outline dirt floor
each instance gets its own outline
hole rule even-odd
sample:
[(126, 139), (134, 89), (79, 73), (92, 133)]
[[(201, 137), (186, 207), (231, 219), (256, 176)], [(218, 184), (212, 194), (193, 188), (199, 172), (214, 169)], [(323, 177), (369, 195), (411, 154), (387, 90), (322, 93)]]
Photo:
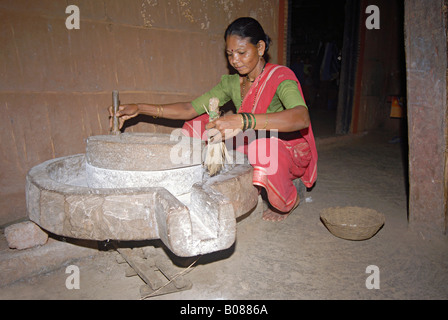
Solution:
[[(230, 249), (201, 257), (191, 269), (183, 276), (193, 284), (190, 290), (148, 298), (152, 300), (181, 299), (267, 300), (318, 299), (448, 299), (448, 237), (442, 236), (429, 239), (420, 233), (409, 230), (407, 220), (407, 205), (405, 164), (401, 144), (388, 143), (393, 137), (387, 134), (370, 133), (362, 136), (324, 139), (319, 144), (319, 174), (316, 186), (306, 195), (301, 204), (283, 223), (262, 222), (260, 214), (252, 214), (237, 223), (237, 242)], [(138, 277), (125, 277), (126, 265), (116, 263), (118, 253), (114, 250), (103, 250), (91, 257), (69, 262), (50, 272), (21, 280), (0, 288), (0, 299), (141, 299), (139, 288), (145, 283)], [(319, 217), (322, 210), (338, 206), (354, 206), (370, 208), (386, 215), (385, 226), (372, 238), (365, 241), (348, 241), (333, 236), (322, 223)], [(68, 265), (78, 266), (80, 273), (79, 289), (67, 290), (66, 281), (71, 274), (65, 272)], [(378, 289), (368, 289), (366, 285), (371, 274), (365, 271), (371, 265), (378, 267)], [(187, 266), (196, 259), (174, 259), (179, 266)]]

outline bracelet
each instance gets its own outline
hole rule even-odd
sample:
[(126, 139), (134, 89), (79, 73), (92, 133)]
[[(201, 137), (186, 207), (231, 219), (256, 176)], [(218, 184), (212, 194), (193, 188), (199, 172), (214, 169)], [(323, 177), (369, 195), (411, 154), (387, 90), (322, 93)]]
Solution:
[(157, 116), (153, 116), (154, 119), (160, 118), (163, 114), (163, 107), (161, 105), (157, 105)]
[(240, 112), (241, 120), (242, 127), (241, 128), (243, 132), (245, 129), (244, 130), (245, 126), (245, 121), (244, 117)]
[(263, 128), (264, 131), (267, 127), (268, 123), (268, 115), (266, 112), (266, 119), (265, 124)]
[(242, 118), (244, 123), (243, 122), (243, 126), (242, 130), (245, 131), (247, 130), (247, 114), (245, 113), (241, 113)]
[(251, 114), (253, 118), (254, 122), (253, 128), (255, 131), (256, 125), (256, 119), (255, 114)]
[(242, 117), (243, 123), (242, 121), (243, 127), (243, 131), (247, 130), (248, 129), (255, 129), (256, 125), (256, 118), (254, 114), (252, 113), (240, 113)]
[(249, 125), (248, 124), (248, 129), (252, 129), (252, 118), (250, 113), (247, 113), (246, 115), (248, 119)]

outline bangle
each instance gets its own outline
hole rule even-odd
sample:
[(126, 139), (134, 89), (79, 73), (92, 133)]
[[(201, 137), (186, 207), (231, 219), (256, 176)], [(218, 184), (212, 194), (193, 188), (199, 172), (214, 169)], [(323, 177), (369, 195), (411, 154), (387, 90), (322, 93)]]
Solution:
[(157, 116), (153, 116), (154, 120), (155, 119), (162, 117), (160, 116), (163, 115), (163, 107), (161, 105), (157, 105)]
[(243, 129), (242, 129), (243, 131), (247, 130), (247, 117), (246, 113), (241, 113), (242, 118), (244, 123), (243, 124)]
[(253, 118), (254, 122), (253, 128), (255, 131), (256, 125), (256, 119), (255, 114), (251, 114)]
[(264, 131), (267, 127), (268, 123), (268, 115), (266, 112), (266, 119), (265, 124), (263, 128)]
[(243, 113), (245, 112), (241, 113), (241, 114), (244, 121), (243, 124), (243, 131), (247, 130), (248, 129), (255, 129), (256, 125), (256, 118), (254, 114), (252, 113)]
[(241, 118), (241, 122), (242, 126), (241, 128), (244, 132), (245, 122), (244, 118), (242, 114), (240, 114)]
[(249, 125), (248, 124), (248, 129), (252, 129), (252, 118), (250, 113), (247, 113), (246, 115), (248, 119)]

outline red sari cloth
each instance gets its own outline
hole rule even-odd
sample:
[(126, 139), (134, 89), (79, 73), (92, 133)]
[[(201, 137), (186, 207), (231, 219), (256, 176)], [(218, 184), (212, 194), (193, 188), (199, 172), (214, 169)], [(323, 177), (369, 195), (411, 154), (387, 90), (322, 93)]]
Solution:
[[(270, 137), (251, 139), (246, 143), (236, 144), (236, 150), (247, 154), (250, 164), (254, 167), (253, 184), (265, 188), (271, 205), (282, 212), (289, 212), (296, 203), (297, 191), (292, 181), (300, 177), (307, 188), (312, 188), (317, 178), (317, 152), (311, 125), (307, 128), (293, 133), (279, 133), (271, 132)], [(294, 73), (287, 67), (268, 63), (262, 73), (257, 77), (243, 101), (238, 113), (247, 112), (258, 114), (266, 113), (279, 84), (285, 80), (294, 80), (297, 84), (303, 98), (301, 86)], [(185, 123), (183, 129), (186, 135), (206, 140), (205, 126), (208, 122), (209, 115), (205, 114)]]

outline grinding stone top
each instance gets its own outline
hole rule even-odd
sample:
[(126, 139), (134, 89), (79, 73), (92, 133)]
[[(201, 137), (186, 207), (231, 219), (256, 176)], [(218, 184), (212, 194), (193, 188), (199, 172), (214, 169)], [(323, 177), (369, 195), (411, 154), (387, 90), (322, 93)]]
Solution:
[(86, 158), (88, 163), (95, 167), (114, 170), (139, 171), (149, 171), (166, 170), (191, 166), (201, 164), (201, 153), (203, 142), (199, 139), (191, 138), (180, 135), (156, 133), (124, 133), (119, 135), (108, 135), (92, 136), (87, 139)]

